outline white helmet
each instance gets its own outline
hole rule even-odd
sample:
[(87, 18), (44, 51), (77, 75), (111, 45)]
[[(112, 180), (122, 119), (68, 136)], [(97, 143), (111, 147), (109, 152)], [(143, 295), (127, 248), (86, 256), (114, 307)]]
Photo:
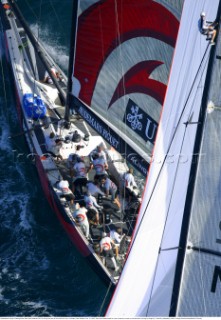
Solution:
[(201, 12), (200, 16), (203, 17), (205, 17), (206, 13), (205, 15), (205, 12)]

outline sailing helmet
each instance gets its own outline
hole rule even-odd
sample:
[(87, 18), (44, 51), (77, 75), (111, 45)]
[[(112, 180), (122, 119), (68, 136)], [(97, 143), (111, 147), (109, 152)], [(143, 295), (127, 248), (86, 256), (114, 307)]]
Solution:
[(205, 15), (205, 12), (201, 12), (200, 16), (203, 17), (205, 17), (206, 13)]

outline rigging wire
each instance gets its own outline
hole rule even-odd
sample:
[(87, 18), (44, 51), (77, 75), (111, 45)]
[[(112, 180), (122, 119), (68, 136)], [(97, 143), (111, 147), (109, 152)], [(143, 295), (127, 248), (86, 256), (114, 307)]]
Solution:
[(30, 4), (28, 0), (25, 0), (26, 3), (33, 15), (38, 19), (37, 15), (36, 15), (34, 10), (33, 10), (31, 5)]
[[(54, 13), (54, 15), (60, 27), (65, 34), (65, 31), (62, 24), (61, 23), (59, 17), (53, 4), (52, 0), (49, 0), (49, 1)], [(35, 17), (37, 20), (38, 18), (38, 17), (34, 10), (33, 9), (29, 2), (29, 0), (25, 0), (26, 3), (32, 13)]]
[(102, 311), (106, 300), (112, 286), (112, 282), (110, 282), (110, 283), (105, 296), (101, 304), (101, 306), (99, 310), (98, 316), (99, 316), (100, 318), (101, 314)]
[[(42, 0), (41, 0), (39, 6), (39, 16), (37, 18), (37, 43), (39, 43), (40, 33), (40, 25), (42, 10)], [(37, 61), (35, 58), (34, 74), (33, 88), (33, 92), (35, 92), (36, 88), (36, 83), (37, 67)]]
[(60, 21), (59, 16), (58, 16), (55, 8), (51, 0), (50, 0), (50, 4), (52, 8), (56, 19), (59, 25), (62, 30), (62, 31), (65, 35), (66, 32), (63, 27), (63, 26)]

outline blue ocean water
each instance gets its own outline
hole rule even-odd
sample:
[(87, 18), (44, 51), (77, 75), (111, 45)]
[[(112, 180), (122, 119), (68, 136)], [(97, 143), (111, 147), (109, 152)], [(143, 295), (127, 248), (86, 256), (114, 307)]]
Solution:
[[(2, 30), (0, 25), (1, 42), (0, 47), (1, 64), (0, 69), (0, 205), (1, 210), (0, 219), (0, 317), (42, 317), (50, 316), (57, 317), (98, 316), (107, 291), (106, 287), (71, 243), (45, 199), (40, 184), (35, 167), (25, 156), (29, 152), (23, 136), (16, 133), (22, 132), (18, 122), (14, 92), (12, 84), (13, 80), (6, 62), (2, 40)], [(19, 0), (17, 2), (21, 10), (31, 27), (39, 36), (64, 70), (68, 69), (68, 61), (71, 15), (72, 0)]]

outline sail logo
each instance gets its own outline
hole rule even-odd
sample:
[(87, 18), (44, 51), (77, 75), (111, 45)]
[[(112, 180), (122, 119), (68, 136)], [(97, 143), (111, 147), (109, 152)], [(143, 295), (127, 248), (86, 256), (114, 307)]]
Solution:
[(137, 106), (132, 106), (131, 109), (132, 115), (130, 112), (127, 116), (127, 120), (128, 120), (130, 124), (131, 122), (131, 127), (133, 130), (137, 130), (141, 131), (142, 129), (142, 123), (138, 120), (143, 118), (143, 114), (139, 114), (138, 111), (139, 113), (139, 107)]
[[(172, 56), (169, 47), (175, 47), (176, 40), (179, 26), (179, 21), (174, 13), (173, 5), (165, 4), (169, 1), (141, 0), (124, 0), (118, 1), (107, 0), (103, 1), (81, 1), (80, 0), (76, 50), (75, 55), (74, 77), (79, 81), (81, 88), (80, 87), (79, 97), (85, 104), (97, 108), (92, 101), (96, 90), (103, 90), (106, 77), (106, 72), (111, 72), (107, 82), (112, 84), (107, 86), (105, 90), (111, 89), (109, 97), (110, 97), (109, 108), (121, 97), (133, 93), (142, 93), (151, 96), (161, 103), (164, 99), (168, 77), (166, 76), (163, 82), (159, 82), (159, 79), (150, 76), (154, 70), (171, 60)], [(121, 69), (126, 71), (124, 75), (118, 68), (119, 62), (121, 65)], [(119, 58), (124, 50), (126, 55), (124, 59)], [(139, 41), (138, 49), (134, 48), (135, 41)], [(150, 45), (151, 50), (146, 50), (146, 45)], [(104, 73), (104, 78), (101, 78), (102, 68)], [(165, 56), (165, 60), (161, 62), (162, 56)], [(163, 71), (160, 78), (164, 77)], [(133, 20), (130, 13), (133, 12)], [(92, 44), (96, 39), (96, 45)], [(176, 4), (176, 8), (181, 7)], [(97, 86), (99, 82), (102, 86)], [(87, 2), (88, 5), (83, 4)]]
[(129, 99), (124, 117), (124, 121), (128, 127), (129, 127), (145, 140), (145, 142), (149, 141), (153, 144), (155, 140), (158, 125), (156, 121), (146, 113), (140, 108), (130, 99)]

